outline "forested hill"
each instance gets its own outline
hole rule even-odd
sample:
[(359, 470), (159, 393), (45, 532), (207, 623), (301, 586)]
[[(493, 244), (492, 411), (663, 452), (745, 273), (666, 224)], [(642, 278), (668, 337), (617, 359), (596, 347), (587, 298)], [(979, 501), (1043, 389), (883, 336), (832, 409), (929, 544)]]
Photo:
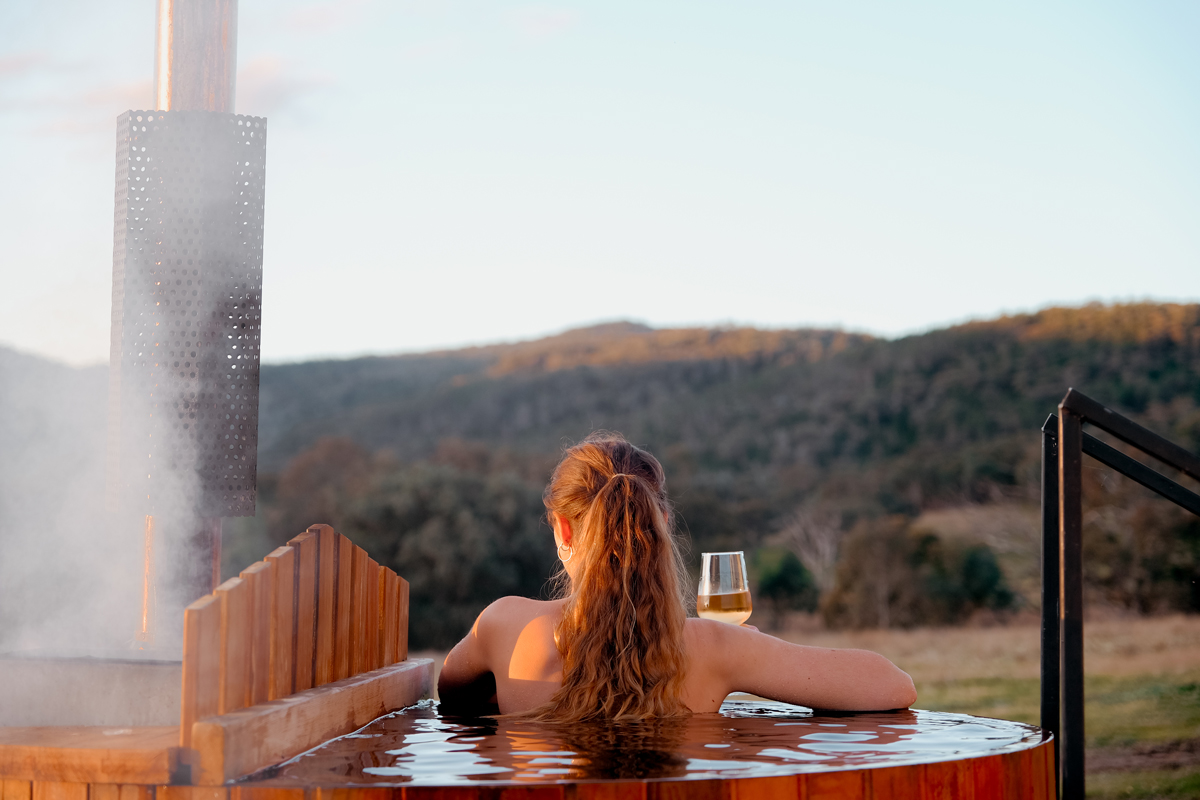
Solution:
[(653, 330), (625, 322), (585, 329), (534, 342), (421, 355), (267, 366), (262, 371), (261, 469), (273, 473), (323, 436), (347, 437), (372, 452), (388, 449), (401, 462), (428, 460), (448, 440), (459, 440), (540, 462), (597, 428), (618, 430), (661, 455), (678, 487), (697, 493), (687, 504), (719, 502), (729, 529), (763, 529), (790, 504), (819, 501), (835, 504), (853, 514), (916, 513), (926, 507), (1028, 490), (1033, 480), (1038, 429), (1070, 385), (1110, 404), (1196, 450), (1200, 442), (1200, 306), (1141, 304), (1048, 309), (1037, 313), (976, 322), (893, 341), (821, 330), (773, 331), (726, 329)]
[[(1200, 305), (1135, 304), (1054, 309), (956, 326), (894, 341), (823, 330), (652, 329), (620, 322), (528, 343), (430, 354), (265, 367), (262, 374), (260, 517), (239, 535), (257, 548), (278, 543), (316, 518), (333, 522), (413, 581), (413, 641), (445, 645), (462, 632), (484, 603), (503, 593), (537, 593), (552, 563), (539, 493), (562, 447), (597, 429), (618, 430), (661, 457), (694, 561), (703, 550), (743, 549), (753, 556), (758, 595), (781, 607), (821, 608), (829, 624), (886, 626), (954, 622), (975, 613), (1037, 604), (1037, 526), (1039, 429), (1069, 387), (1078, 388), (1194, 450), (1200, 450)], [(1086, 553), (1091, 600), (1141, 610), (1200, 607), (1200, 525), (1133, 486), (1089, 471)]]

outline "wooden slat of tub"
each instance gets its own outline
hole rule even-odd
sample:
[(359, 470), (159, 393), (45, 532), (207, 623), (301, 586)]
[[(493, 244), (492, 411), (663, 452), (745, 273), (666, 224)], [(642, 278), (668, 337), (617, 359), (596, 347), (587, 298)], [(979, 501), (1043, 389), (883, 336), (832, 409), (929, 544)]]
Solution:
[(864, 778), (862, 772), (855, 770), (823, 773), (812, 773), (802, 776), (803, 784), (803, 797), (807, 800), (865, 800)]
[(647, 794), (647, 784), (632, 782), (611, 782), (609, 783), (585, 783), (576, 785), (575, 800), (646, 800)]
[(365, 787), (345, 788), (322, 786), (318, 786), (314, 791), (312, 800), (402, 800), (403, 794), (403, 787)]
[(0, 782), (0, 792), (3, 798), (8, 798), (11, 800), (31, 800), (31, 796), (32, 786), (30, 781), (10, 779), (5, 779)]
[(800, 785), (796, 776), (782, 776), (778, 777), (753, 778), (736, 780), (727, 782), (730, 800), (800, 800)]
[(974, 800), (974, 783), (971, 771), (971, 762), (967, 760), (953, 760), (924, 765), (923, 778), (923, 800)]
[(313, 678), (313, 686), (320, 686), (332, 681), (334, 672), (334, 636), (338, 570), (338, 534), (328, 525), (310, 526), (309, 531), (316, 534), (318, 539), (317, 596), (316, 600), (317, 621)]
[(368, 565), (369, 559), (365, 551), (355, 546), (352, 552), (351, 596), (350, 600), (351, 608), (348, 620), (348, 636), (347, 669), (349, 674), (357, 674), (370, 670), (367, 666), (368, 653), (367, 632), (366, 624), (367, 620)]
[(220, 603), (221, 612), (220, 649), (221, 666), (220, 671), (219, 714), (225, 714), (246, 707), (250, 689), (250, 637), (252, 630), (252, 599), (249, 585), (240, 578), (230, 578), (219, 586), (214, 592)]
[(198, 769), (193, 767), (193, 782), (199, 785), (219, 785), (281, 762), (332, 738), (356, 730), (388, 712), (410, 705), (431, 692), (432, 660), (419, 659), (395, 665), (279, 699), (270, 703), (199, 721), (193, 725), (192, 745), (199, 755)]
[(352, 655), (354, 596), (354, 562), (359, 549), (346, 537), (337, 534), (337, 566), (336, 603), (334, 610), (333, 652), (334, 656), (332, 680), (340, 680), (357, 673), (351, 670)]
[(295, 574), (296, 564), (294, 548), (286, 546), (277, 549), (267, 556), (266, 561), (274, 565), (271, 611), (269, 654), (270, 660), (270, 683), (268, 689), (268, 700), (292, 694), (294, 687), (294, 664), (296, 640), (295, 619)]
[(379, 639), (378, 635), (379, 617), (379, 584), (380, 574), (379, 565), (367, 556), (365, 560), (364, 577), (364, 585), (361, 595), (362, 599), (361, 642), (362, 662), (359, 671), (370, 671), (383, 666), (379, 653)]
[(181, 725), (179, 731), (179, 745), (189, 747), (192, 722), (218, 713), (220, 685), (220, 638), (221, 616), (220, 603), (214, 595), (206, 595), (185, 608), (181, 696)]
[(920, 765), (905, 766), (871, 769), (867, 776), (871, 790), (867, 795), (874, 800), (924, 800), (921, 789), (922, 769)]
[(32, 800), (88, 800), (88, 784), (84, 782), (40, 781), (33, 781), (31, 794)]
[(155, 800), (155, 791), (154, 786), (150, 785), (122, 784), (120, 787), (120, 800)]
[(408, 658), (409, 599), (409, 583), (401, 577), (397, 576), (397, 599), (398, 617), (395, 629), (397, 638), (396, 661), (402, 661)]
[(272, 599), (274, 591), (273, 581), (275, 566), (273, 562), (261, 561), (253, 564), (241, 573), (240, 577), (248, 583), (250, 596), (250, 612), (251, 624), (248, 659), (249, 665), (249, 687), (247, 706), (265, 702), (269, 699)]
[(297, 568), (295, 575), (295, 638), (294, 691), (298, 692), (312, 688), (315, 650), (317, 570), (318, 563), (318, 539), (314, 533), (306, 532), (288, 542), (296, 551)]
[(242, 785), (229, 787), (229, 800), (306, 800), (306, 789), (298, 787), (283, 787)]
[(997, 755), (977, 758), (972, 760), (972, 776), (975, 800), (1007, 800), (1011, 797), (1015, 799), (1017, 795), (1006, 792), (1004, 757)]
[(379, 638), (383, 664), (385, 666), (396, 662), (397, 640), (396, 634), (398, 617), (397, 593), (398, 589), (397, 576), (390, 570), (381, 569), (381, 588), (380, 625)]
[(689, 780), (685, 781), (663, 781), (651, 782), (647, 784), (647, 800), (728, 800), (728, 782), (717, 780)]
[(160, 786), (156, 787), (156, 796), (153, 800), (229, 800), (229, 792), (227, 788), (218, 786)]
[[(120, 800), (120, 785), (111, 783), (89, 783), (89, 800)], [(0, 800), (4, 800), (1, 796)]]

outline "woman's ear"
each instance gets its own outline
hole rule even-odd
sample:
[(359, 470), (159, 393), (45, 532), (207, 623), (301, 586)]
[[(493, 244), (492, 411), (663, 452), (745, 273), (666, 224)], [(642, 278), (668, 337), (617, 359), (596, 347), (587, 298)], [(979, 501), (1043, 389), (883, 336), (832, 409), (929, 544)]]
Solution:
[(555, 530), (562, 544), (567, 547), (571, 547), (573, 532), (571, 526), (571, 522), (564, 516), (554, 511), (554, 524)]

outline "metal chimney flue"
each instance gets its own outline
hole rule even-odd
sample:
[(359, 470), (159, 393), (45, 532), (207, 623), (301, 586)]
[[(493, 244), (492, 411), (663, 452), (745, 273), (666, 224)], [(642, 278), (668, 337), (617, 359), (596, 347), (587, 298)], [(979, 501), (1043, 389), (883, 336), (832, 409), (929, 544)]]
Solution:
[[(154, 110), (126, 112), (118, 118), (112, 317), (110, 365), (109, 504), (127, 518), (154, 515), (157, 534), (190, 544), (188, 562), (157, 573), (186, 587), (187, 601), (210, 591), (219, 581), (220, 518), (255, 514), (266, 119), (233, 114), (236, 56), (236, 0), (160, 0), (158, 7)], [(155, 548), (155, 552), (179, 552), (182, 547)]]
[(237, 0), (159, 0), (157, 10), (155, 74), (155, 94), (156, 110), (233, 112), (235, 95)]

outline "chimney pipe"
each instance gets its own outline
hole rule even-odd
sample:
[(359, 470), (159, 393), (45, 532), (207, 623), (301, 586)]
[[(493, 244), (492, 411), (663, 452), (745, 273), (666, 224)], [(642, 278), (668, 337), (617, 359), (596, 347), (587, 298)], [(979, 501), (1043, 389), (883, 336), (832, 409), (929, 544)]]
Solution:
[(209, 111), (233, 113), (235, 97), (237, 0), (158, 0), (157, 9), (155, 73), (155, 109), (163, 111)]

